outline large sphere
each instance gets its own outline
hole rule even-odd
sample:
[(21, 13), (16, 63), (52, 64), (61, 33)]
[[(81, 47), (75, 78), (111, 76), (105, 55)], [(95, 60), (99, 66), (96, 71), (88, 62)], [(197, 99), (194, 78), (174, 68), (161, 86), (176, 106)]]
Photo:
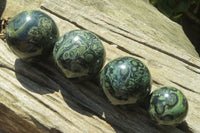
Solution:
[(57, 27), (54, 21), (46, 14), (40, 11), (32, 10), (28, 11), (25, 11), (15, 16), (9, 23), (7, 27), (6, 34), (6, 39), (8, 44), (15, 54), (19, 56), (20, 58), (25, 59), (31, 58), (36, 56), (43, 55), (47, 56), (48, 55), (52, 52), (54, 45), (57, 40), (59, 36), (58, 28)]
[(166, 125), (175, 125), (181, 123), (185, 118), (187, 114), (188, 110), (188, 103), (186, 98), (183, 93), (179, 90), (173, 87), (163, 87), (158, 89), (153, 92), (150, 100), (150, 104), (148, 112), (149, 112), (151, 118), (159, 124)]
[(62, 36), (56, 43), (53, 52), (53, 56), (57, 66), (63, 72), (67, 78), (78, 79), (82, 80), (86, 79), (90, 79), (98, 74), (98, 73), (101, 69), (105, 61), (105, 52), (104, 47), (99, 38), (91, 32), (83, 30), (75, 30), (67, 33)]
[(100, 75), (100, 83), (105, 93), (109, 100), (112, 104), (117, 105), (134, 104), (144, 102), (144, 101), (149, 94), (151, 89), (151, 76), (149, 71), (147, 67), (140, 61), (134, 58), (130, 57), (120, 57), (114, 60), (113, 60), (106, 65)]

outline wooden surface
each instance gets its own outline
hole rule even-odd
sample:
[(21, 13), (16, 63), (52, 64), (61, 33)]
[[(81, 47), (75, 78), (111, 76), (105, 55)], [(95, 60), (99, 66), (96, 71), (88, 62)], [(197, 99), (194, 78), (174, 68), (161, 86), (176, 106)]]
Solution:
[[(126, 111), (110, 104), (99, 86), (97, 78), (92, 81), (81, 83), (72, 82), (61, 75), (54, 67), (51, 59), (31, 64), (26, 63), (17, 58), (9, 49), (6, 43), (0, 40), (0, 128), (0, 132), (13, 133), (71, 133), (85, 132), (98, 133), (117, 133), (150, 132), (155, 133), (164, 132), (168, 133), (195, 132), (200, 132), (199, 122), (200, 124), (200, 88), (199, 84), (200, 80), (200, 60), (190, 43), (182, 31), (180, 26), (171, 21), (156, 10), (156, 9), (142, 1), (132, 0), (126, 3), (121, 0), (117, 2), (113, 0), (102, 1), (98, 0), (77, 0), (73, 1), (57, 0), (43, 0), (34, 5), (32, 9), (38, 9), (50, 15), (56, 22), (59, 28), (61, 35), (68, 31), (76, 29), (85, 29), (93, 32), (100, 37), (106, 49), (106, 58), (107, 62), (120, 56), (131, 56), (141, 60), (147, 65), (151, 73), (153, 81), (152, 90), (165, 85), (169, 86), (173, 86), (181, 90), (187, 96), (189, 103), (189, 112), (185, 122), (175, 127), (161, 126), (157, 125), (149, 119), (148, 115), (144, 108), (137, 107), (131, 111)], [(142, 10), (146, 15), (142, 16), (138, 10)], [(158, 19), (162, 20), (155, 23), (149, 23)], [(4, 11), (7, 16), (9, 11)], [(163, 27), (168, 30), (162, 30)], [(189, 45), (182, 45), (185, 43)]]

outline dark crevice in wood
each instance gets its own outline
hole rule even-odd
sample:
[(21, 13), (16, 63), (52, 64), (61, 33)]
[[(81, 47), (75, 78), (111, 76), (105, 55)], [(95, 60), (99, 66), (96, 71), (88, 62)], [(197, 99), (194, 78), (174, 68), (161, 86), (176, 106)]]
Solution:
[(84, 28), (84, 27), (75, 22), (70, 20), (65, 17), (64, 17), (61, 15), (57, 14), (57, 13), (50, 10), (43, 6), (39, 7), (43, 10), (44, 10), (56, 16), (61, 19), (66, 21), (72, 24), (81, 29), (87, 30)]
[[(81, 113), (80, 110), (83, 110), (85, 113), (83, 114), (86, 114), (87, 111), (90, 115), (96, 115), (98, 118), (103, 120), (106, 121), (112, 125), (113, 128), (113, 126), (118, 130), (124, 132), (125, 132), (122, 127), (118, 126), (115, 121), (117, 119), (111, 119), (109, 118), (114, 116), (108, 116), (108, 118), (104, 118), (102, 115), (103, 112), (101, 110), (103, 110), (103, 106), (102, 109), (99, 108), (99, 105), (97, 105), (91, 101), (89, 101), (87, 100), (87, 96), (84, 94), (79, 91), (81, 90), (78, 90), (74, 91), (76, 90), (72, 91), (74, 92), (67, 90), (66, 85), (63, 84), (63, 87), (65, 87), (65, 89), (68, 95), (71, 94), (69, 95), (73, 96), (73, 102), (77, 104), (79, 108), (78, 110), (74, 108), (70, 105), (70, 108), (71, 106), (73, 110), (74, 109), (80, 113)], [(65, 97), (68, 97), (64, 95), (66, 94), (66, 93), (62, 91), (62, 95)], [(68, 103), (68, 101), (65, 102)]]
[(153, 83), (157, 85), (165, 85), (154, 80), (152, 80)]
[[(102, 40), (106, 42), (110, 45), (116, 44), (114, 45), (118, 46), (116, 47), (122, 51), (134, 56), (144, 59), (145, 59), (145, 58), (139, 55), (134, 53), (127, 49), (119, 45), (118, 45), (115, 43), (99, 35), (97, 36)], [(88, 21), (89, 21), (94, 24), (97, 25), (102, 26), (100, 27), (104, 27), (105, 26), (101, 25), (100, 24), (93, 21), (83, 16), (82, 17)], [(116, 31), (114, 31), (110, 29), (109, 28), (110, 31), (114, 32)]]
[[(114, 129), (119, 131), (122, 132), (126, 132), (123, 128), (116, 124), (115, 123), (115, 122), (109, 119), (104, 118), (102, 115), (103, 114), (98, 113), (98, 112), (95, 108), (91, 108), (91, 106), (89, 106), (81, 101), (78, 101), (77, 103), (80, 108), (85, 111), (93, 115), (95, 115), (100, 119), (106, 121), (111, 124)], [(97, 128), (103, 132), (100, 128), (92, 124), (92, 126), (96, 127)]]
[(54, 102), (59, 103), (60, 103), (60, 101), (53, 97), (49, 95), (46, 95), (47, 99)]
[[(200, 69), (200, 66), (199, 66), (188, 61), (176, 55), (163, 50), (159, 48), (144, 42), (140, 41), (128, 36), (118, 32), (111, 29), (109, 29), (110, 31), (120, 35), (131, 40), (143, 45), (155, 50), (156, 50), (167, 55), (179, 60), (180, 61), (184, 62), (184, 63), (189, 65), (198, 69)], [(101, 25), (89, 19), (84, 17), (84, 19), (85, 19), (95, 24)], [(129, 52), (129, 54), (133, 54), (131, 53)], [(125, 49), (127, 48), (122, 48)], [(115, 44), (114, 42), (113, 44)], [(118, 44), (117, 46), (119, 46)], [(127, 51), (129, 51), (128, 49)], [(144, 58), (143, 56), (142, 58)]]
[(198, 94), (200, 94), (200, 92), (195, 91), (180, 84), (174, 81), (170, 80), (169, 81), (179, 86), (184, 89), (192, 92)]
[[(97, 116), (101, 119), (106, 121), (113, 126), (116, 131), (116, 129), (122, 132), (132, 132), (132, 129), (130, 129), (124, 125), (118, 126), (122, 123), (121, 122), (117, 120), (121, 119), (121, 121), (126, 121), (127, 125), (129, 124), (129, 125), (133, 122), (129, 122), (131, 121), (129, 120), (124, 116), (123, 118), (123, 113), (117, 112), (120, 110), (116, 111), (118, 110), (112, 111), (112, 109), (111, 108), (106, 105), (108, 104), (104, 104), (101, 102), (99, 102), (99, 103), (95, 100), (99, 100), (99, 98), (95, 99), (90, 97), (89, 99), (93, 99), (91, 100), (96, 102), (94, 103), (98, 103), (99, 104), (94, 106), (88, 103), (83, 103), (84, 100), (81, 97), (82, 101), (81, 99), (80, 103), (84, 110), (88, 111), (88, 112), (92, 113)], [(79, 91), (87, 97), (94, 95), (89, 92), (82, 92), (80, 89)], [(104, 113), (105, 115), (105, 117), (101, 115)], [(83, 88), (81, 89), (85, 89), (87, 88)], [(123, 129), (127, 129), (126, 131)], [(120, 118), (117, 117), (120, 116)], [(75, 99), (80, 99), (78, 98)], [(107, 110), (104, 109), (109, 109)], [(77, 95), (75, 96), (77, 97)], [(128, 131), (129, 130), (131, 131)]]
[[(37, 101), (50, 110), (54, 112), (59, 116), (61, 117), (59, 118), (61, 118), (69, 123), (78, 129), (81, 130), (80, 128), (70, 121), (63, 116), (58, 112), (42, 101), (33, 95), (28, 91), (26, 91), (22, 89), (19, 90), (21, 91), (27, 95), (28, 95)], [(33, 78), (30, 78), (30, 76), (28, 76), (25, 74), (23, 73), (25, 72), (20, 72), (19, 74), (20, 74), (26, 78), (30, 80), (31, 79)], [(37, 84), (42, 84), (40, 82), (42, 81), (38, 82), (37, 81), (40, 81), (38, 80), (37, 80), (36, 83)], [(16, 86), (13, 82), (12, 84), (16, 87), (14, 88), (18, 88), (20, 87)], [(12, 69), (9, 70), (11, 70), (17, 73), (19, 72), (16, 71)], [(32, 79), (37, 79), (38, 78), (34, 78)], [(48, 86), (52, 86), (50, 85), (52, 84), (48, 85)], [(32, 75), (31, 73), (30, 75)], [(34, 81), (36, 80), (32, 80)]]
[[(39, 103), (46, 107), (46, 108), (50, 110), (56, 114), (65, 121), (69, 124), (71, 124), (71, 125), (79, 130), (81, 130), (81, 129), (69, 120), (66, 118), (61, 114), (50, 106), (36, 97), (33, 95), (28, 91), (26, 91), (22, 89), (19, 90), (21, 91), (27, 95), (29, 95), (29, 97), (31, 97)], [(12, 84), (17, 87), (14, 88), (18, 88), (15, 84)]]
[(30, 133), (37, 132), (37, 133), (41, 133), (40, 130), (39, 130), (34, 126), (33, 125), (22, 118), (12, 110), (8, 107), (3, 104), (0, 103), (0, 114), (1, 118), (0, 122), (0, 126), (2, 129), (3, 130), (9, 133), (27, 133), (27, 131), (30, 131)]
[(200, 72), (196, 71), (188, 66), (186, 65), (185, 67), (191, 71), (197, 74), (200, 74)]
[(6, 65), (2, 64), (0, 64), (0, 68), (3, 68), (13, 71), (15, 70), (11, 68)]
[(113, 24), (109, 23), (106, 21), (100, 18), (96, 18), (99, 20), (113, 27), (115, 27), (115, 28), (125, 32), (126, 33), (130, 34), (139, 38), (141, 38), (141, 37), (130, 32), (120, 27)]
[(7, 132), (2, 129), (0, 129), (0, 133), (9, 133)]
[[(125, 128), (128, 130), (132, 130), (131, 128), (129, 129), (130, 128), (125, 126), (127, 125), (119, 126), (121, 121), (116, 121), (119, 119), (118, 116), (122, 116), (122, 114), (119, 114), (116, 112), (115, 111), (111, 113), (110, 110), (105, 110), (109, 108), (111, 107), (109, 107), (103, 103), (102, 102), (98, 104), (97, 103), (94, 99), (94, 101), (88, 98), (88, 95), (92, 95), (88, 90), (85, 93), (81, 91), (79, 85), (75, 84), (76, 83), (71, 84), (71, 86), (66, 82), (62, 82), (65, 81), (64, 78), (65, 77), (59, 77), (62, 75), (58, 74), (57, 76), (52, 77), (57, 84), (61, 85), (62, 88), (61, 93), (63, 95), (64, 99), (69, 106), (76, 111), (82, 114), (88, 115), (90, 116), (94, 115), (98, 116), (98, 118), (108, 122), (109, 123), (116, 129), (120, 131), (125, 132), (123, 128)], [(77, 104), (79, 108), (74, 108), (73, 105), (70, 105), (67, 99), (69, 96), (69, 94), (73, 101), (73, 104)], [(104, 112), (106, 117), (101, 116)], [(126, 121), (124, 117), (122, 121)], [(126, 122), (129, 124), (130, 124), (130, 122)], [(83, 88), (81, 89), (85, 89), (87, 88)], [(61, 80), (56, 80), (59, 79)], [(73, 92), (72, 90), (73, 88)], [(118, 114), (115, 114), (116, 113)]]
[[(59, 85), (61, 84), (61, 90), (68, 89), (64, 91), (69, 94), (65, 95), (68, 99), (68, 95), (71, 95), (73, 98), (73, 104), (77, 104), (80, 108), (81, 109), (85, 110), (85, 112), (88, 112), (93, 115), (93, 114), (106, 121), (112, 125), (116, 129), (117, 129), (122, 132), (127, 132), (125, 127), (126, 127), (126, 125), (120, 125), (121, 120), (122, 121), (126, 122), (126, 118), (122, 118), (117, 116), (119, 114), (113, 114), (116, 112), (107, 112), (107, 118), (102, 117), (101, 111), (105, 109), (101, 109), (100, 111), (96, 110), (101, 108), (99, 107), (106, 108), (106, 105), (100, 105), (106, 103), (98, 103), (96, 100), (95, 102), (90, 99), (88, 100), (87, 92), (81, 92), (83, 91), (76, 88), (72, 91), (66, 86), (67, 84), (63, 81), (57, 82), (53, 80), (57, 77), (53, 78), (49, 75), (45, 76), (52, 80), (48, 85), (44, 81), (40, 81), (37, 76), (44, 78), (45, 78), (43, 73), (41, 74), (36, 73), (35, 76), (30, 73), (23, 73), (27, 71), (21, 70), (22, 71), (17, 70), (17, 71), (4, 65), (0, 65), (0, 67), (8, 69), (20, 74), (21, 75), (28, 79), (30, 79), (40, 85), (42, 84), (43, 85), (44, 84), (49, 87), (54, 82)], [(81, 29), (85, 29), (85, 28), (77, 23), (70, 20), (42, 6), (41, 5), (41, 9), (45, 10), (60, 18), (73, 24), (77, 27)], [(54, 112), (64, 119), (64, 116), (58, 112), (49, 105), (46, 104), (42, 101), (27, 91), (22, 89), (19, 90), (27, 93), (47, 108)], [(156, 47), (150, 45), (143, 42), (141, 42), (119, 32), (109, 29), (110, 31), (132, 40), (141, 44), (143, 43), (154, 50)], [(145, 58), (130, 51), (126, 48), (117, 45), (117, 48), (125, 52), (138, 57), (141, 58), (145, 59)], [(101, 39), (111, 45), (112, 44), (116, 44), (114, 43), (108, 39), (108, 41), (106, 38), (99, 36), (100, 38)], [(179, 85), (179, 86), (188, 90), (199, 94), (200, 93), (194, 91), (175, 82), (171, 81), (175, 84)], [(116, 26), (114, 27), (125, 32), (129, 34), (131, 34), (131, 33)], [(37, 125), (38, 123), (40, 128), (40, 122), (33, 118), (33, 122)], [(186, 65), (187, 64), (190, 65), (189, 63), (193, 64), (193, 67), (200, 68), (199, 66), (187, 61)], [(67, 119), (67, 120), (64, 121), (69, 121), (71, 125), (76, 128), (78, 127), (73, 123)], [(152, 82), (158, 85), (164, 85), (154, 80)], [(164, 53), (166, 52), (166, 54), (171, 56), (177, 56), (173, 54), (171, 55), (167, 51), (162, 52)], [(187, 60), (181, 58), (182, 57), (176, 57), (183, 62)], [(127, 117), (127, 126), (128, 126), (132, 123), (128, 121), (130, 121)], [(111, 26), (115, 26), (114, 25), (107, 23)], [(59, 79), (57, 80), (61, 80), (63, 79), (58, 77)], [(159, 52), (160, 50), (161, 49), (157, 48)], [(52, 127), (52, 133), (54, 130)], [(193, 70), (190, 67), (191, 71)], [(58, 131), (56, 130), (55, 130), (56, 133)], [(16, 87), (14, 88), (18, 88), (20, 87)], [(40, 70), (39, 68), (36, 69)], [(198, 73), (199, 75), (199, 72), (195, 72)], [(61, 82), (62, 82), (64, 83), (60, 83)], [(94, 105), (97, 104), (99, 105)]]
[[(71, 83), (69, 79), (68, 81), (64, 76), (59, 73), (54, 73), (57, 75), (49, 75), (47, 74), (49, 77), (50, 78), (57, 84), (61, 86), (61, 92), (63, 96), (65, 101), (66, 101), (66, 103), (70, 104), (70, 107), (72, 103), (69, 103), (69, 97), (73, 102), (73, 105), (74, 104), (78, 105), (79, 109), (80, 108), (86, 113), (88, 112), (91, 116), (91, 114), (95, 114), (96, 116), (100, 116), (96, 111), (97, 108), (93, 102), (89, 100), (87, 96), (82, 93), (78, 88), (80, 87), (76, 86), (74, 85), (76, 84)], [(74, 107), (72, 107), (72, 108), (76, 108)], [(53, 70), (48, 70), (51, 71)], [(46, 69), (48, 69), (47, 67)], [(73, 88), (73, 92), (72, 90)], [(63, 82), (64, 81), (66, 82)]]
[[(145, 59), (145, 58), (137, 54), (135, 54), (127, 49), (125, 49), (125, 48), (118, 45), (117, 44), (117, 48), (122, 51), (134, 56), (139, 57), (137, 58)], [(98, 36), (100, 39), (108, 43), (109, 44), (115, 44), (115, 43), (108, 40), (100, 36)]]
[(186, 121), (183, 122), (175, 127), (177, 127), (177, 128), (181, 130), (185, 133), (194, 133), (190, 127), (188, 125)]
[[(16, 97), (10, 92), (6, 90), (3, 90), (3, 88), (1, 86), (0, 88), (2, 91), (1, 92), (1, 98), (6, 99), (6, 98), (11, 97), (13, 101), (18, 102), (19, 101), (17, 97)], [(4, 79), (7, 79), (3, 77), (1, 77)], [(3, 94), (4, 94), (4, 95), (3, 96)]]
[[(67, 21), (79, 28), (82, 29), (87, 30), (87, 29), (80, 25), (75, 22), (72, 21), (54, 12), (48, 9), (43, 6), (39, 7), (43, 10), (44, 10), (58, 17), (63, 20)], [(124, 52), (128, 53), (129, 54), (140, 58), (145, 59), (145, 58), (139, 55), (135, 54), (134, 53), (129, 51), (129, 50), (122, 47), (118, 45), (117, 44), (117, 48)], [(107, 43), (111, 45), (111, 44), (115, 44), (115, 43), (106, 39), (105, 38), (98, 35), (97, 35), (101, 40), (106, 42)]]
[(37, 128), (43, 130), (41, 131), (45, 131), (51, 133), (62, 133), (62, 132), (56, 129), (52, 128), (50, 129), (46, 127), (36, 119), (32, 116), (30, 114), (29, 116), (31, 120), (37, 127)]
[(148, 47), (158, 51), (174, 58), (186, 64), (196, 68), (199, 69), (200, 69), (200, 66), (197, 65), (190, 62), (189, 61), (182, 58), (172, 53), (170, 53), (159, 48), (151, 45), (144, 42), (139, 41), (123, 34), (112, 30), (112, 32), (116, 33), (127, 38), (136, 42), (140, 44), (142, 44)]

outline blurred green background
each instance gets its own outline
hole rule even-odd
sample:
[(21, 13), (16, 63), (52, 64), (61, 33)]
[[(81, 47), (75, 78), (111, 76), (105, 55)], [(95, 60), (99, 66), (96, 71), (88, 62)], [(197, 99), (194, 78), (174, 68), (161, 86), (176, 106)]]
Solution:
[(195, 47), (197, 51), (199, 54), (200, 56), (200, 0), (150, 0), (150, 3), (155, 6), (158, 10), (171, 19), (176, 22), (182, 25), (184, 31), (187, 36)]

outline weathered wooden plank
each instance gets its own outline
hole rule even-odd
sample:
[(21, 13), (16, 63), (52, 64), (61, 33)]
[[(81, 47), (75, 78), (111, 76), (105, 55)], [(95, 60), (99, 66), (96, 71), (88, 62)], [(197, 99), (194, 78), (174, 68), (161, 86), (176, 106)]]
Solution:
[[(138, 56), (140, 60), (146, 63), (149, 67), (152, 74), (153, 80), (154, 80), (161, 85), (169, 85), (174, 86), (182, 90), (186, 94), (188, 98), (191, 102), (190, 104), (194, 103), (199, 102), (199, 88), (197, 84), (200, 79), (198, 71), (199, 71), (199, 59), (186, 54), (182, 51), (167, 45), (163, 47), (163, 44), (158, 42), (153, 42), (158, 45), (154, 47), (146, 44), (142, 42), (137, 38), (136, 40), (134, 36), (130, 37), (122, 30), (121, 33), (116, 35), (116, 31), (119, 30), (115, 25), (118, 27), (120, 27), (120, 24), (112, 23), (114, 21), (104, 14), (103, 18), (109, 18), (102, 25), (102, 21), (98, 21), (98, 16), (103, 15), (100, 13), (98, 14), (96, 10), (92, 8), (88, 10), (82, 6), (83, 11), (80, 11), (80, 8), (74, 8), (74, 10), (79, 9), (79, 12), (73, 11), (72, 5), (68, 4), (62, 4), (59, 6), (68, 5), (71, 7), (70, 12), (74, 13), (73, 15), (65, 13), (63, 13), (67, 11), (55, 10), (60, 7), (55, 8), (52, 10), (48, 9), (49, 0), (47, 6), (43, 6), (43, 8), (56, 15), (62, 14), (60, 17), (65, 20), (76, 25), (80, 28), (82, 28), (90, 30), (92, 26), (91, 30), (102, 38), (101, 39), (109, 44), (118, 46), (118, 49), (128, 52), (129, 54)], [(186, 121), (191, 121), (191, 126), (195, 125), (198, 120), (198, 104), (195, 104), (190, 107), (191, 110), (194, 110), (195, 114), (191, 116), (190, 119)], [(133, 31), (130, 26), (128, 31)], [(187, 68), (193, 68), (194, 72)], [(111, 53), (108, 57), (112, 57)], [(77, 16), (72, 18), (71, 16)], [(125, 28), (119, 28), (124, 30)], [(93, 12), (89, 14), (88, 12)], [(93, 16), (92, 13), (95, 13)], [(112, 27), (112, 29), (108, 27)]]
[[(146, 22), (141, 19), (134, 23), (139, 13), (136, 9), (131, 23), (122, 19), (117, 19), (116, 16), (120, 14), (125, 16), (125, 11), (131, 11), (124, 4), (118, 13), (118, 8), (117, 3), (109, 1), (94, 1), (88, 4), (87, 1), (67, 1), (61, 0), (57, 1), (49, 0), (44, 0), (41, 4), (41, 10), (49, 14), (56, 22), (59, 28), (61, 35), (68, 31), (80, 28), (90, 30), (100, 37), (107, 51), (107, 62), (119, 56), (132, 56), (141, 60), (149, 67), (153, 80), (153, 90), (160, 86), (169, 85), (179, 88), (185, 93), (189, 101), (190, 108), (186, 122), (176, 127), (171, 127), (159, 126), (153, 123), (149, 118), (146, 111), (142, 108), (137, 108), (130, 111), (125, 111), (110, 104), (107, 100), (98, 84), (97, 80), (84, 83), (76, 83), (66, 79), (59, 73), (55, 69), (51, 60), (36, 63), (32, 64), (28, 64), (20, 60), (12, 53), (4, 42), (0, 41), (1, 46), (0, 49), (0, 106), (0, 127), (3, 131), (8, 132), (62, 132), (131, 132), (200, 132), (200, 128), (198, 124), (200, 119), (199, 114), (200, 93), (198, 83), (200, 80), (200, 64), (199, 59), (186, 53), (185, 51), (168, 44), (170, 41), (163, 38), (152, 37), (151, 29), (156, 25), (151, 26)], [(153, 31), (157, 36), (161, 35), (159, 28)], [(144, 31), (139, 28), (141, 24), (146, 24)], [(168, 19), (162, 16), (164, 20), (172, 24)], [(110, 6), (115, 9), (109, 12)], [(106, 6), (101, 6), (103, 2)], [(134, 3), (132, 0), (129, 4)], [(152, 12), (156, 12), (154, 8)]]

